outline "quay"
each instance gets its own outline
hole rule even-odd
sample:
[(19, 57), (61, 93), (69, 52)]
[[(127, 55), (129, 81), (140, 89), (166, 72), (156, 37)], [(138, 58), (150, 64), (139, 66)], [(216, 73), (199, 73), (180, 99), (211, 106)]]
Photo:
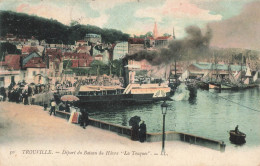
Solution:
[[(223, 152), (225, 151), (225, 145), (223, 141), (220, 141), (202, 137), (186, 133), (171, 131), (169, 131), (165, 133), (166, 137), (166, 141), (180, 141), (185, 142), (191, 144), (202, 146)], [(130, 139), (131, 137), (131, 132), (132, 132), (130, 127), (122, 126), (102, 121), (91, 118), (89, 118), (89, 125), (102, 129), (117, 133), (119, 135), (124, 136)], [(162, 133), (147, 133), (146, 136), (146, 141), (149, 142), (161, 142), (162, 140)], [(56, 111), (56, 115), (60, 117), (64, 118), (68, 120), (71, 114), (63, 111)]]
[[(127, 136), (119, 136), (117, 133), (94, 127), (90, 125), (85, 129), (73, 124), (69, 123), (62, 118), (55, 116), (50, 116), (41, 106), (33, 105), (27, 105), (5, 102), (0, 102), (0, 158), (1, 166), (14, 165), (23, 165), (35, 163), (35, 165), (67, 165), (84, 164), (104, 165), (104, 161), (108, 165), (118, 165), (117, 162), (121, 165), (140, 165), (142, 163), (149, 163), (150, 166), (157, 166), (158, 162), (164, 165), (210, 165), (214, 166), (225, 165), (235, 165), (239, 166), (248, 165), (252, 166), (260, 162), (258, 154), (260, 154), (260, 147), (233, 149), (229, 147), (222, 153), (205, 147), (179, 141), (166, 141), (166, 156), (161, 156), (161, 142), (146, 142), (142, 143), (130, 140)], [(52, 155), (30, 155), (22, 154), (23, 150), (51, 150)], [(100, 151), (107, 155), (83, 155), (85, 154), (99, 154)], [(75, 152), (83, 151), (82, 155), (72, 155)], [(62, 151), (66, 151), (68, 155), (62, 155)], [(143, 153), (147, 156), (134, 155)], [(9, 154), (14, 151), (14, 155)], [(119, 154), (114, 156), (111, 154)], [(95, 125), (102, 125), (98, 123)], [(249, 158), (244, 156), (251, 156)], [(103, 126), (105, 129), (107, 126)]]

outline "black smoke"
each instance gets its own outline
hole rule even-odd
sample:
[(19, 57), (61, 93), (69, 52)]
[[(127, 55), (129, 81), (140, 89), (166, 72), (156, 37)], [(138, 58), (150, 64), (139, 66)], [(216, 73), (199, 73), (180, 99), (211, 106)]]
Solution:
[(144, 50), (139, 52), (132, 55), (127, 56), (126, 58), (138, 61), (145, 59), (151, 64), (154, 65), (167, 64), (171, 63), (176, 60), (195, 60), (201, 58), (203, 58), (209, 54), (209, 47), (210, 41), (212, 37), (212, 32), (210, 28), (208, 26), (204, 36), (200, 28), (196, 26), (190, 26), (186, 28), (185, 29), (187, 35), (188, 36), (183, 39), (172, 40), (169, 44), (167, 48), (162, 48), (156, 51), (148, 51)]

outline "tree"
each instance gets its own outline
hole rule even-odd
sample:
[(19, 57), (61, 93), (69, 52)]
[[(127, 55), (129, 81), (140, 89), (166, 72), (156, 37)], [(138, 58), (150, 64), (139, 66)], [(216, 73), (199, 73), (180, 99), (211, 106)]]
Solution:
[(99, 27), (91, 25), (82, 25), (77, 22), (77, 20), (72, 20), (70, 26), (65, 25), (61, 23), (56, 20), (43, 18), (35, 16), (31, 16), (27, 14), (17, 13), (9, 11), (0, 11), (0, 36), (5, 36), (8, 32), (17, 36), (23, 36), (23, 38), (30, 38), (33, 36), (40, 40), (44, 40), (48, 43), (57, 43), (61, 41), (65, 44), (74, 44), (74, 42), (78, 40), (82, 40), (87, 33), (101, 34), (103, 42), (108, 43), (114, 43), (117, 41), (127, 41), (129, 37), (129, 34), (124, 33), (118, 30), (112, 29), (103, 29)]
[(145, 36), (148, 37), (153, 37), (153, 33), (150, 31), (146, 33)]
[(166, 37), (170, 37), (171, 35), (167, 33), (164, 33), (163, 36)]
[(70, 26), (74, 26), (79, 24), (79, 22), (75, 20), (73, 20), (70, 22)]
[(10, 43), (6, 42), (4, 43), (0, 43), (0, 61), (4, 60), (5, 56), (6, 53), (11, 54), (21, 54), (21, 51), (17, 49), (15, 45), (14, 45)]
[(110, 62), (112, 63), (111, 64), (114, 66), (111, 68), (111, 72), (113, 75), (120, 76), (122, 75), (122, 69), (123, 67), (122, 60), (114, 60)]
[[(91, 67), (89, 71), (90, 71), (90, 74), (95, 75), (99, 76), (97, 75), (108, 74), (106, 73), (110, 70), (104, 71), (104, 69), (109, 69), (107, 68), (109, 67), (102, 62), (102, 61), (95, 60), (90, 64), (90, 68)], [(106, 65), (107, 67), (105, 67)]]
[(71, 60), (64, 60), (63, 63), (63, 69), (65, 69), (65, 70), (70, 68), (72, 65), (72, 64)]

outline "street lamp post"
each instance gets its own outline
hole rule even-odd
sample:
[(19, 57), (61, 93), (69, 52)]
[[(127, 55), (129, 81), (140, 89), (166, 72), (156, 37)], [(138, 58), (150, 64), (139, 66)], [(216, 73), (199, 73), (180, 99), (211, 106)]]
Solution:
[(161, 107), (163, 116), (163, 126), (162, 141), (162, 148), (161, 155), (165, 155), (165, 116), (167, 112), (168, 103), (167, 105), (165, 100), (162, 105), (161, 103)]

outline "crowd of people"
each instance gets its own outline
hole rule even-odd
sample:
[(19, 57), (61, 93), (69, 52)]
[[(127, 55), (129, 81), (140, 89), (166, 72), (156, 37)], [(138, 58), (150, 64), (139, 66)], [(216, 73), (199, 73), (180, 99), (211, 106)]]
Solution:
[[(32, 99), (36, 100), (34, 96), (40, 97), (40, 96), (46, 98), (46, 96), (44, 97), (44, 93), (49, 93), (47, 92), (53, 91), (50, 84), (40, 84), (36, 85), (32, 83), (28, 84), (24, 82), (17, 83), (19, 84), (11, 83), (10, 85), (7, 89), (3, 87), (0, 88), (0, 100), (19, 103), (23, 103), (25, 105), (37, 104), (38, 103), (34, 103)], [(72, 108), (73, 108), (69, 102), (64, 102), (55, 100), (55, 96), (54, 98), (48, 98), (48, 96), (46, 102), (50, 101), (50, 103), (43, 103), (44, 109), (45, 110), (47, 110), (47, 105), (51, 106), (50, 107), (49, 113), (51, 117), (52, 113), (55, 117), (56, 113), (56, 110), (63, 111), (71, 114), (72, 116)], [(81, 85), (92, 85), (97, 83), (97, 80), (83, 79), (79, 79), (81, 80), (76, 80), (73, 82), (66, 80), (68, 81), (61, 82), (61, 83), (57, 81), (54, 85), (56, 91), (58, 92), (54, 92), (59, 94), (59, 89), (63, 89), (73, 87), (71, 88), (75, 88)], [(143, 143), (146, 139), (146, 125), (143, 120), (141, 123), (136, 124), (132, 126), (132, 130), (131, 139), (134, 140), (138, 140)], [(81, 108), (79, 112), (77, 110), (78, 119), (77, 123), (78, 123), (85, 129), (87, 125), (88, 127), (89, 121), (89, 116), (88, 112), (84, 109)]]
[(3, 87), (0, 88), (0, 95), (3, 96), (3, 101), (6, 101), (20, 103), (24, 103), (26, 105), (31, 104), (32, 100), (31, 99), (34, 94), (39, 92), (39, 89), (26, 84), (26, 85), (19, 84), (17, 85), (13, 84), (15, 85), (11, 85), (6, 89)]

